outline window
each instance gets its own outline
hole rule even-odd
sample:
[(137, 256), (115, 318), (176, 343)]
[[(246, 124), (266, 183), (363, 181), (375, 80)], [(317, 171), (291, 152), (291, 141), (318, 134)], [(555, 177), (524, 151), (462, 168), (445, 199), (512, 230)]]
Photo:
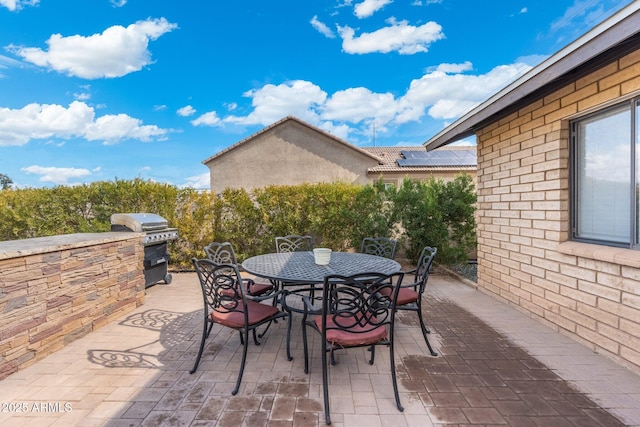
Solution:
[(626, 247), (637, 247), (640, 241), (640, 204), (636, 192), (640, 183), (640, 140), (637, 133), (640, 121), (640, 98), (637, 98), (571, 122), (572, 159), (572, 214), (571, 219), (572, 239), (577, 240)]
[(391, 189), (395, 189), (396, 187), (396, 181), (392, 181), (384, 180), (383, 183), (384, 188), (388, 190)]

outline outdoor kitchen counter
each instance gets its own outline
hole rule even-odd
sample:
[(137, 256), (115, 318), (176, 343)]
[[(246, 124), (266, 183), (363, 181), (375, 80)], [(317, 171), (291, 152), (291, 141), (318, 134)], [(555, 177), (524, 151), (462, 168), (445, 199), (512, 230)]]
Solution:
[[(0, 260), (52, 252), (77, 248), (81, 247), (92, 246), (131, 239), (135, 235), (131, 233), (113, 232), (104, 232), (100, 233), (81, 233), (60, 235), (7, 241), (0, 241)], [(140, 239), (144, 237), (146, 233), (134, 233), (139, 235)]]
[(142, 240), (146, 233), (103, 232), (70, 234), (0, 242), (0, 380), (17, 371), (49, 355), (75, 340), (121, 317), (144, 303), (145, 281), (142, 268), (144, 255)]

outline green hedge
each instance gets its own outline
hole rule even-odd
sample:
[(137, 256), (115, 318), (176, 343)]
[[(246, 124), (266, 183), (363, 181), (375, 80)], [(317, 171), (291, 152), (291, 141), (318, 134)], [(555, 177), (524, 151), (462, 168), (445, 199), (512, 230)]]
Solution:
[(71, 187), (62, 186), (45, 189), (7, 189), (0, 191), (0, 241), (73, 233), (110, 231), (110, 214), (128, 212), (152, 212), (167, 218), (171, 227), (178, 227), (180, 238), (170, 246), (173, 268), (190, 268), (191, 257), (204, 257), (203, 247), (212, 241), (229, 241), (233, 243), (240, 261), (251, 255), (273, 251), (275, 236), (291, 234), (308, 234), (313, 236), (315, 245), (340, 250), (358, 249), (364, 236), (394, 236), (400, 240), (408, 258), (414, 261), (424, 245), (438, 246), (438, 262), (447, 264), (465, 261), (468, 253), (475, 248), (475, 222), (474, 218), (475, 190), (469, 175), (459, 175), (452, 183), (435, 180), (416, 182), (406, 179), (400, 188), (387, 188), (380, 182), (365, 186), (343, 183), (306, 184), (295, 186), (269, 186), (248, 192), (242, 189), (226, 189), (218, 198), (210, 193), (137, 179), (95, 183)]

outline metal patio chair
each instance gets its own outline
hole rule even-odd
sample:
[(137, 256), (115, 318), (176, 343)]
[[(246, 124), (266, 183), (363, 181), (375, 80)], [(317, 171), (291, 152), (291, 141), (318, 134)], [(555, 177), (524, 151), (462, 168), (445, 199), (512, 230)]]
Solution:
[(291, 252), (308, 251), (312, 251), (314, 247), (312, 237), (307, 235), (304, 236), (300, 235), (288, 235), (283, 237), (276, 237), (275, 240), (276, 252), (279, 253)]
[[(229, 242), (213, 242), (204, 248), (207, 258), (217, 264), (231, 264), (238, 265), (236, 256), (232, 244)], [(242, 281), (248, 296), (261, 296), (272, 292), (275, 290), (275, 286), (270, 283), (256, 283), (253, 279), (247, 278), (243, 278)]]
[(365, 237), (362, 241), (361, 248), (360, 252), (362, 253), (385, 257), (390, 259), (394, 259), (396, 251), (397, 244), (397, 240), (392, 239), (384, 237)]
[[(399, 411), (403, 411), (399, 395), (395, 368), (394, 345), (395, 298), (403, 277), (402, 271), (389, 275), (371, 272), (348, 276), (332, 275), (326, 276), (323, 285), (322, 309), (318, 310), (308, 296), (304, 298), (306, 308), (302, 327), (305, 361), (305, 373), (308, 373), (308, 354), (307, 327), (311, 327), (322, 335), (322, 369), (325, 418), (327, 424), (331, 424), (329, 403), (328, 358), (335, 364), (333, 354), (335, 350), (362, 347), (367, 347), (370, 352), (369, 365), (374, 363), (376, 346), (381, 345), (389, 346), (391, 374), (396, 404)], [(386, 292), (371, 292), (371, 285), (379, 291), (386, 290)], [(307, 318), (308, 314), (313, 314), (312, 319)]]
[[(436, 356), (439, 354), (433, 350), (428, 338), (430, 331), (425, 325), (422, 307), (422, 297), (424, 293), (429, 276), (432, 264), (437, 252), (437, 248), (426, 246), (423, 249), (419, 258), (416, 269), (404, 273), (407, 275), (413, 274), (414, 278), (413, 282), (407, 285), (403, 285), (399, 288), (396, 306), (396, 310), (400, 310), (413, 311), (417, 313), (418, 318), (423, 336), (426, 344), (432, 356)], [(389, 289), (381, 289), (380, 293), (386, 293)]]
[(263, 304), (259, 301), (277, 298), (281, 296), (278, 291), (265, 296), (248, 299), (245, 291), (245, 287), (240, 285), (243, 281), (236, 264), (217, 264), (210, 260), (206, 259), (199, 260), (194, 258), (192, 261), (196, 270), (200, 282), (204, 304), (203, 331), (199, 351), (194, 366), (190, 372), (192, 374), (196, 372), (202, 356), (206, 341), (215, 323), (216, 324), (239, 331), (243, 350), (239, 373), (232, 395), (238, 394), (247, 358), (249, 335), (251, 331), (255, 345), (259, 345), (256, 329), (262, 325), (267, 324), (279, 318), (287, 317), (288, 313), (281, 311), (273, 304)]

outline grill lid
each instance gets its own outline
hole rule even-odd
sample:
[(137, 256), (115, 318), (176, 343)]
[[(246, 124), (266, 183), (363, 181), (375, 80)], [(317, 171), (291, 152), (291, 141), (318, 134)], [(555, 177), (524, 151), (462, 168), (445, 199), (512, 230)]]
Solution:
[(135, 232), (142, 232), (166, 229), (168, 226), (168, 221), (159, 215), (150, 213), (120, 213), (111, 215), (111, 224), (124, 226)]

